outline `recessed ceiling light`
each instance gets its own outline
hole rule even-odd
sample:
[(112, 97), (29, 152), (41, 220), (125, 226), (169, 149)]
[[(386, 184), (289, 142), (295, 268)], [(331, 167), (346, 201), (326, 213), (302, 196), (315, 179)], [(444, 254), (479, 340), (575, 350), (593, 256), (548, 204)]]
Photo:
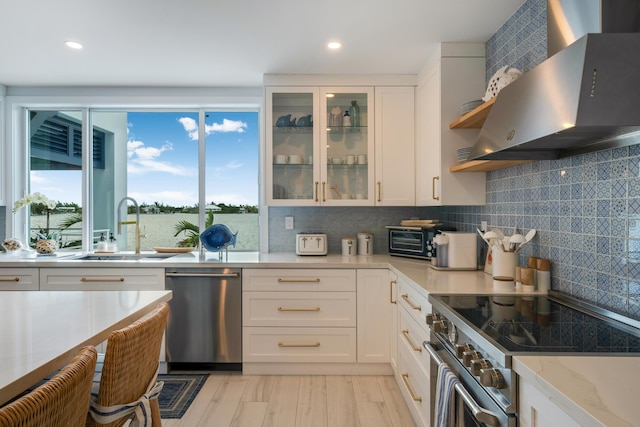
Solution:
[(342, 46), (340, 42), (337, 41), (333, 41), (328, 43), (328, 48), (331, 49), (338, 49)]
[(70, 48), (75, 49), (82, 49), (83, 47), (84, 46), (80, 43), (75, 41), (67, 40), (66, 42), (65, 40), (65, 45)]

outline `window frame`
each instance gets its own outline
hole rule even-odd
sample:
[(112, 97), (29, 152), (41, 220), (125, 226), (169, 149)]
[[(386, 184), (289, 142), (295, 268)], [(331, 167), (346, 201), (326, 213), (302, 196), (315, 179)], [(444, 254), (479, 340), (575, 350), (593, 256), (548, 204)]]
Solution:
[[(87, 252), (92, 250), (93, 208), (92, 202), (93, 146), (86, 141), (93, 141), (91, 113), (102, 111), (126, 111), (165, 112), (184, 111), (197, 112), (201, 123), (206, 112), (217, 111), (252, 111), (258, 113), (259, 187), (259, 207), (260, 252), (265, 252), (268, 247), (268, 210), (264, 202), (263, 174), (264, 154), (263, 105), (262, 88), (233, 88), (131, 89), (131, 94), (114, 95), (112, 89), (102, 88), (70, 88), (64, 89), (50, 88), (38, 89), (41, 93), (37, 95), (10, 95), (5, 98), (6, 104), (6, 157), (4, 161), (0, 152), (0, 160), (4, 166), (6, 217), (6, 235), (28, 242), (28, 212), (24, 209), (10, 215), (14, 202), (26, 193), (29, 185), (30, 159), (29, 144), (25, 144), (29, 125), (28, 110), (73, 110), (82, 111), (82, 122), (88, 126), (82, 126), (82, 204), (83, 208), (82, 229), (82, 251)], [(202, 230), (205, 222), (204, 201), (204, 126), (199, 126), (199, 196), (200, 202), (199, 225)], [(24, 91), (29, 92), (34, 89), (25, 88)]]

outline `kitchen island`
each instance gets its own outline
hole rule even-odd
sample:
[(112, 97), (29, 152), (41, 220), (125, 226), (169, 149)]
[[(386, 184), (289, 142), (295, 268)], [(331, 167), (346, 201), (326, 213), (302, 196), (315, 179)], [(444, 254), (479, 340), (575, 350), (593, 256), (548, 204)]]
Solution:
[(158, 303), (170, 300), (171, 291), (43, 291), (37, 292), (25, 291), (6, 291), (1, 293), (0, 302), (0, 405), (8, 401), (63, 366), (70, 361), (81, 348), (87, 345), (97, 345), (106, 340), (110, 332), (129, 325), (154, 309)]

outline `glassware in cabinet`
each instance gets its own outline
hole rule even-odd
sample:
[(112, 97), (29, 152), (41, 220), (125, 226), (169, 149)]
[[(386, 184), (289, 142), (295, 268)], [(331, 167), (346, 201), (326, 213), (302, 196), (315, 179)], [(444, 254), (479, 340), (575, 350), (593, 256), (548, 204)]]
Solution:
[(316, 121), (318, 115), (317, 90), (306, 88), (267, 88), (266, 96), (267, 138), (267, 187), (269, 203), (287, 205), (312, 205), (317, 203), (318, 188), (317, 169), (317, 143), (318, 139)]
[(373, 88), (321, 88), (320, 99), (324, 104), (321, 108), (326, 119), (321, 130), (323, 137), (323, 164), (326, 164), (326, 173), (322, 182), (325, 187), (324, 200), (326, 204), (346, 205), (373, 205), (372, 189), (373, 175), (373, 168), (369, 168), (373, 151), (373, 139), (369, 132), (373, 111)]

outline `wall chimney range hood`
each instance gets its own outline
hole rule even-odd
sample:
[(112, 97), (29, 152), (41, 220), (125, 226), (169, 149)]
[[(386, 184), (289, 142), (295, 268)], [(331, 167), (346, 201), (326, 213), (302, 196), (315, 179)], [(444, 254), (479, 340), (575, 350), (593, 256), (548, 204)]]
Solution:
[(501, 90), (481, 130), (469, 158), (475, 160), (531, 160), (554, 159), (609, 148), (640, 143), (640, 39), (640, 0), (548, 0), (548, 34), (549, 58)]

